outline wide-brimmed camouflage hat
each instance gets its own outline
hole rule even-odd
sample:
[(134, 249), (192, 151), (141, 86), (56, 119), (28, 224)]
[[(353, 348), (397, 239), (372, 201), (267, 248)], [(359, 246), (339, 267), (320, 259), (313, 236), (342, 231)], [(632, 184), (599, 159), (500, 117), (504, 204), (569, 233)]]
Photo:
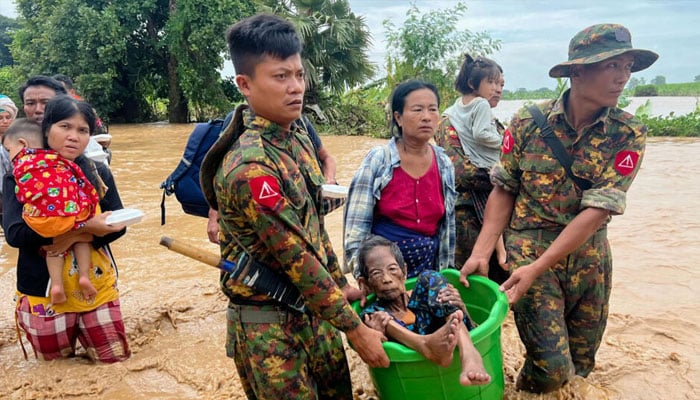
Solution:
[(570, 77), (570, 65), (592, 64), (623, 54), (631, 54), (634, 58), (633, 73), (647, 68), (653, 64), (659, 56), (654, 52), (648, 50), (634, 49), (631, 42), (631, 35), (628, 29), (618, 24), (597, 24), (584, 29), (575, 35), (570, 41), (568, 53), (568, 61), (556, 65), (549, 70), (549, 77)]

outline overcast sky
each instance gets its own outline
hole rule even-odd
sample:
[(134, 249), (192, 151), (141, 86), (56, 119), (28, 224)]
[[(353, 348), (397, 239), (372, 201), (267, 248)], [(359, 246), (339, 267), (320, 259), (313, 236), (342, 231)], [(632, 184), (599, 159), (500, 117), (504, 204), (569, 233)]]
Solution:
[[(515, 90), (519, 88), (536, 89), (542, 87), (554, 88), (557, 82), (548, 76), (548, 70), (554, 65), (567, 59), (569, 40), (579, 31), (588, 26), (599, 23), (621, 23), (631, 31), (633, 46), (654, 51), (660, 54), (660, 59), (651, 67), (632, 76), (643, 77), (648, 81), (659, 75), (665, 76), (668, 83), (693, 81), (695, 76), (700, 75), (700, 0), (594, 0), (544, 1), (522, 0), (474, 0), (466, 2), (468, 9), (457, 29), (467, 29), (473, 32), (487, 32), (491, 37), (502, 41), (502, 49), (490, 56), (503, 67), (506, 80), (506, 89)], [(370, 59), (383, 65), (386, 45), (382, 20), (389, 19), (398, 27), (405, 19), (410, 2), (394, 0), (349, 0), (352, 10), (358, 15), (362, 15), (374, 38)], [(457, 1), (443, 0), (416, 0), (415, 4), (422, 11), (452, 8)]]
[[(536, 89), (542, 87), (554, 88), (557, 82), (547, 75), (549, 68), (567, 59), (568, 42), (578, 31), (592, 24), (610, 22), (623, 24), (631, 30), (633, 46), (654, 51), (660, 54), (660, 59), (651, 67), (632, 76), (643, 77), (648, 81), (659, 75), (665, 76), (668, 83), (687, 82), (693, 81), (695, 76), (700, 75), (700, 0), (578, 0), (556, 1), (532, 0), (466, 0), (468, 10), (458, 28), (478, 32), (487, 32), (491, 37), (502, 41), (502, 49), (490, 56), (503, 66), (506, 79), (506, 89), (515, 90), (519, 88)], [(411, 2), (403, 0), (349, 0), (350, 8), (358, 15), (362, 15), (373, 37), (373, 45), (369, 54), (370, 60), (376, 63), (383, 69), (386, 44), (382, 21), (389, 18), (397, 27), (404, 21)], [(456, 0), (416, 0), (415, 4), (421, 10), (453, 8)], [(0, 14), (15, 17), (14, 2), (10, 0), (0, 0)], [(231, 71), (230, 60), (223, 72)]]

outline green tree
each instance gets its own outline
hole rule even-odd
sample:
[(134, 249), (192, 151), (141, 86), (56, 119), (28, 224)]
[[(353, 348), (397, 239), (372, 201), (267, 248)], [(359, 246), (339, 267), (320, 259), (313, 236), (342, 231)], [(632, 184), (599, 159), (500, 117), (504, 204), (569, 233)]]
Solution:
[(294, 24), (304, 43), (302, 56), (307, 75), (307, 91), (305, 95), (306, 105), (320, 104), (326, 107), (330, 101), (326, 96), (338, 96), (349, 88), (355, 87), (373, 76), (375, 71), (366, 54), (372, 39), (363, 17), (352, 14), (347, 0), (263, 0), (261, 9), (269, 11), (288, 19)]
[[(72, 76), (80, 93), (94, 105), (102, 115), (114, 121), (132, 122), (153, 119), (160, 98), (168, 98), (168, 117), (171, 122), (187, 122), (190, 108), (196, 119), (206, 112), (219, 115), (226, 109), (220, 77), (216, 71), (222, 67), (225, 54), (224, 31), (228, 25), (254, 12), (250, 0), (213, 0), (205, 2), (194, 0), (121, 0), (117, 2), (108, 0), (16, 0), (22, 28), (17, 31), (11, 49), (21, 74), (26, 77), (37, 73), (50, 74), (61, 73)], [(206, 108), (204, 104), (213, 104), (213, 109)]]
[(13, 59), (10, 53), (9, 46), (12, 41), (12, 36), (14, 31), (20, 27), (19, 22), (15, 19), (0, 15), (0, 67), (14, 64), (13, 63)]
[(650, 83), (654, 85), (662, 85), (666, 84), (666, 79), (665, 77), (661, 75), (657, 75), (656, 77), (652, 79)]
[(644, 83), (640, 82), (640, 79), (634, 76), (630, 78), (627, 84), (627, 88), (630, 90), (635, 90), (633, 89), (641, 84), (643, 84)]
[(700, 75), (696, 75), (694, 79), (694, 82), (700, 82)]
[(422, 78), (430, 81), (438, 87), (443, 99), (452, 97), (454, 92), (454, 82), (465, 53), (475, 56), (485, 56), (500, 48), (501, 41), (492, 39), (487, 33), (458, 29), (457, 24), (467, 19), (463, 16), (467, 11), (466, 3), (460, 1), (453, 8), (442, 10), (432, 10), (422, 15), (416, 5), (412, 4), (406, 14), (407, 18), (399, 27), (387, 19), (383, 22), (388, 44), (388, 54), (386, 60), (388, 86), (392, 87), (404, 80), (411, 78)]
[(177, 73), (169, 73), (170, 100), (172, 104), (174, 91), (179, 87), (198, 119), (218, 114), (231, 108), (231, 100), (241, 100), (227, 97), (226, 83), (223, 82), (219, 72), (223, 67), (224, 57), (228, 59), (227, 45), (225, 39), (226, 28), (241, 18), (251, 15), (255, 12), (253, 4), (248, 1), (220, 0), (216, 1), (184, 0), (170, 0), (170, 14), (166, 27), (166, 41), (169, 50), (168, 55), (169, 71), (173, 70)]

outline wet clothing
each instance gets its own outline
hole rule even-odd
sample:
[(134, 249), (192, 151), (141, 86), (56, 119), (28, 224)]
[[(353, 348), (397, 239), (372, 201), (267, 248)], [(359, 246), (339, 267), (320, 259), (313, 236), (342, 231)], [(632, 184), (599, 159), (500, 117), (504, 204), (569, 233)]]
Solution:
[[(120, 335), (124, 335), (123, 324), (116, 323), (122, 319), (118, 309), (119, 292), (117, 287), (118, 269), (109, 247), (110, 243), (123, 235), (127, 229), (100, 237), (93, 236), (91, 257), (93, 265), (89, 275), (92, 284), (98, 291), (94, 299), (87, 301), (83, 298), (78, 283), (77, 263), (70, 250), (64, 261), (63, 278), (67, 301), (57, 305), (52, 305), (49, 295), (50, 291), (50, 280), (45, 258), (40, 250), (41, 246), (50, 245), (53, 239), (43, 237), (28, 226), (22, 217), (22, 205), (14, 194), (15, 182), (13, 174), (7, 174), (4, 178), (3, 202), (5, 209), (3, 225), (7, 242), (10, 246), (18, 248), (17, 271), (17, 319), (24, 318), (21, 312), (30, 314), (38, 318), (32, 321), (43, 321), (42, 326), (48, 331), (59, 332), (76, 328), (62, 325), (68, 320), (79, 324), (84, 318), (92, 318), (87, 314), (103, 317), (95, 312), (102, 306), (111, 303), (109, 315), (113, 325), (120, 334), (111, 335), (109, 340), (117, 358), (125, 358), (129, 356), (128, 348)], [(99, 210), (111, 211), (123, 208), (113, 177), (108, 167), (100, 163), (94, 164), (83, 155), (75, 161), (82, 169), (96, 167), (96, 171), (103, 183), (109, 188), (99, 203)], [(103, 340), (103, 333), (80, 326), (80, 334), (87, 336), (86, 340), (97, 343)], [(78, 336), (71, 334), (68, 338), (73, 349)], [(46, 318), (60, 315), (66, 316), (59, 318)], [(33, 326), (31, 322), (27, 322), (24, 326)], [(111, 307), (117, 307), (116, 313)]]
[[(579, 248), (536, 279), (526, 295), (513, 306), (515, 321), (522, 341), (527, 351), (527, 356), (520, 374), (518, 388), (536, 392), (545, 392), (557, 389), (565, 383), (573, 373), (586, 377), (593, 369), (595, 362), (595, 355), (600, 345), (608, 314), (608, 302), (611, 290), (612, 260), (606, 229), (600, 229)], [(559, 233), (542, 230), (523, 230), (508, 235), (506, 246), (511, 262), (517, 265), (525, 265), (534, 262), (551, 244)]]
[[(439, 292), (449, 284), (446, 278), (438, 272), (429, 270), (421, 273), (418, 277), (415, 285), (411, 292), (407, 307), (415, 316), (415, 321), (412, 323), (407, 323), (395, 317), (394, 320), (401, 325), (412, 331), (421, 335), (426, 335), (434, 332), (444, 325), (447, 321), (447, 317), (456, 311), (461, 309), (455, 305), (437, 301), (437, 296)], [(365, 315), (380, 311), (391, 312), (384, 308), (380, 303), (376, 301), (363, 309), (360, 315), (363, 319)], [(467, 314), (465, 314), (463, 320), (468, 330), (472, 330), (474, 327)]]
[(24, 147), (16, 156), (13, 161), (13, 172), (16, 184), (16, 192), (19, 202), (23, 204), (23, 217), (30, 227), (44, 237), (56, 237), (72, 229), (77, 229), (83, 226), (84, 222), (94, 216), (99, 197), (95, 188), (88, 180), (81, 169), (73, 162), (61, 156), (54, 150), (28, 148)]
[[(382, 192), (393, 179), (395, 170), (401, 166), (395, 137), (388, 144), (383, 146), (377, 146), (370, 150), (355, 174), (350, 186), (344, 217), (344, 237), (345, 261), (349, 269), (353, 270), (355, 277), (359, 274), (356, 267), (356, 256), (362, 241), (372, 234), (373, 226), (378, 219), (376, 205), (382, 196)], [(433, 263), (433, 269), (440, 270), (454, 266), (455, 231), (454, 218), (454, 207), (456, 195), (454, 180), (454, 169), (451, 162), (442, 149), (432, 145), (440, 178), (442, 194), (444, 201), (445, 214), (441, 222), (437, 233), (438, 239), (438, 247), (436, 257)], [(409, 267), (409, 276), (414, 276)], [(415, 200), (415, 192), (411, 195)]]
[(235, 360), (241, 383), (248, 399), (353, 399), (349, 368), (347, 363), (340, 333), (327, 322), (311, 316), (277, 306), (242, 306), (231, 304), (227, 312), (227, 355)]
[(73, 312), (61, 313), (49, 316), (37, 316), (32, 310), (28, 296), (21, 296), (17, 303), (16, 313), (18, 326), (22, 328), (37, 357), (47, 361), (55, 359), (69, 357), (75, 354), (77, 338), (90, 359), (106, 363), (112, 363), (125, 360), (129, 357), (130, 353), (118, 299), (103, 304), (93, 310), (79, 313)]
[[(339, 378), (335, 367), (346, 362), (341, 340), (336, 340), (337, 333), (331, 327), (347, 332), (358, 327), (361, 321), (344, 298), (340, 288), (347, 284), (323, 224), (321, 209), (321, 188), (324, 178), (307, 134), (295, 124), (289, 132), (248, 110), (241, 113), (245, 129), (238, 140), (228, 141), (226, 133), (220, 138), (220, 145), (228, 148), (221, 159), (213, 156), (205, 158), (202, 171), (216, 170), (215, 177), (202, 175), (203, 186), (212, 185), (219, 216), (221, 256), (234, 262), (243, 250), (275, 272), (288, 278), (304, 297), (308, 314), (296, 313), (293, 327), (275, 322), (264, 328), (271, 330), (270, 337), (249, 332), (242, 323), (231, 316), (228, 322), (236, 327), (235, 334), (229, 336), (229, 347), (236, 347), (235, 360), (244, 387), (250, 387), (259, 398), (288, 398), (290, 392), (315, 393), (312, 382), (318, 384), (329, 377), (337, 378), (335, 385), (351, 388), (349, 375)], [(284, 306), (223, 274), (222, 288), (234, 307)], [(302, 343), (308, 347), (309, 341), (318, 343), (319, 347), (309, 354), (296, 345)], [(253, 364), (243, 359), (253, 355), (258, 362)], [(327, 364), (327, 357), (338, 358), (335, 364)]]
[[(582, 191), (568, 178), (564, 169), (540, 136), (539, 130), (527, 109), (520, 109), (505, 134), (501, 162), (492, 172), (492, 182), (515, 195), (514, 208), (506, 232), (508, 258), (513, 261), (514, 268), (531, 263), (545, 251), (569, 222), (584, 209), (590, 207), (605, 209), (613, 215), (623, 214), (625, 206), (626, 193), (638, 171), (645, 147), (646, 128), (630, 114), (618, 108), (604, 108), (593, 123), (577, 133), (569, 124), (564, 110), (569, 94), (568, 90), (559, 99), (538, 105), (573, 160), (572, 170), (575, 175), (593, 182), (591, 189)], [(568, 380), (570, 371), (585, 377), (593, 369), (595, 352), (599, 346), (607, 319), (612, 264), (606, 232), (607, 222), (579, 248), (537, 278), (530, 289), (513, 308), (520, 335), (527, 350), (526, 360), (518, 382), (519, 388), (535, 392), (544, 392), (556, 389)]]
[[(459, 269), (470, 256), (483, 223), (478, 214), (478, 201), (475, 197), (478, 192), (483, 197), (487, 197), (493, 187), (490, 181), (488, 169), (476, 167), (465, 154), (458, 134), (449, 117), (444, 116), (439, 123), (435, 138), (437, 144), (442, 147), (451, 160), (455, 170), (455, 185), (458, 195), (455, 204), (456, 243), (455, 250), (455, 265)], [(510, 275), (500, 267), (495, 251), (489, 262), (489, 278), (499, 283), (504, 282)], [(506, 129), (498, 121), (494, 120), (498, 131), (502, 133)]]

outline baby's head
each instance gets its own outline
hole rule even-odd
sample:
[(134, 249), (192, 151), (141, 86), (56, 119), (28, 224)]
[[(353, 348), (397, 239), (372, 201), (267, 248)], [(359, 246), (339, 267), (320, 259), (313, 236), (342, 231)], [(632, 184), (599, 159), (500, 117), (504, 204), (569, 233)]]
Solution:
[(38, 122), (24, 118), (18, 118), (9, 127), (3, 136), (2, 143), (9, 153), (10, 159), (11, 161), (24, 147), (35, 148), (43, 148), (43, 135), (41, 127)]
[(364, 294), (375, 293), (379, 300), (393, 301), (405, 292), (406, 268), (402, 254), (397, 244), (381, 236), (371, 236), (362, 243), (358, 252), (358, 266), (359, 272), (358, 283)]
[(465, 58), (455, 82), (455, 89), (463, 95), (472, 94), (490, 99), (489, 88), (482, 87), (482, 82), (492, 82), (500, 85), (500, 81), (503, 73), (502, 67), (494, 61), (485, 57), (481, 57), (473, 58), (470, 54), (465, 54)]

